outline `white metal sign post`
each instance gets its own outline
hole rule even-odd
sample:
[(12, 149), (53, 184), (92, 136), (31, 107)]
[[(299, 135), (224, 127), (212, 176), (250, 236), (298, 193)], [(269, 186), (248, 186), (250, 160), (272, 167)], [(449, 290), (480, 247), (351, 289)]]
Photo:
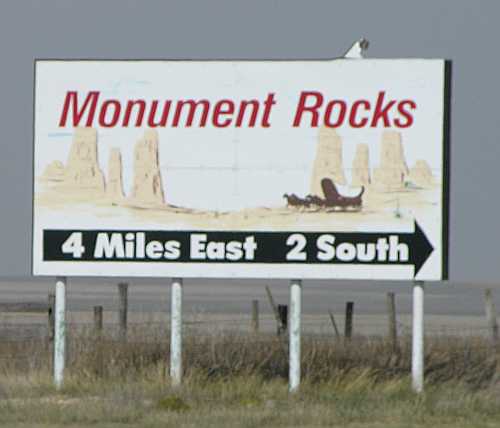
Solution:
[(299, 280), (292, 280), (290, 283), (290, 299), (289, 328), (289, 391), (294, 392), (298, 389), (301, 377), (301, 296), (302, 282)]
[(416, 281), (413, 286), (413, 298), (412, 343), (412, 385), (414, 390), (419, 393), (423, 391), (424, 385), (424, 282), (420, 281)]
[(172, 280), (171, 287), (171, 324), (170, 357), (170, 374), (172, 385), (177, 386), (181, 384), (182, 380), (182, 305), (183, 283), (182, 279), (177, 278)]
[(55, 387), (59, 389), (62, 387), (64, 379), (65, 359), (66, 335), (66, 323), (65, 319), (66, 301), (66, 285), (67, 281), (66, 277), (58, 277), (56, 280), (55, 305), (55, 319), (54, 342), (54, 356), (53, 360), (54, 378)]

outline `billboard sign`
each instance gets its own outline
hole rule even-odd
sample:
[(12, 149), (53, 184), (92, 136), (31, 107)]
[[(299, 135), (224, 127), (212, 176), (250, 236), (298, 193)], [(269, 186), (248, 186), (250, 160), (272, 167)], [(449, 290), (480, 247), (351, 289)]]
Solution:
[(33, 256), (33, 275), (180, 277), (377, 279), (441, 280), (447, 278), (449, 63), (443, 60), (400, 59), (346, 60), (312, 61), (158, 61), (38, 60), (35, 64)]

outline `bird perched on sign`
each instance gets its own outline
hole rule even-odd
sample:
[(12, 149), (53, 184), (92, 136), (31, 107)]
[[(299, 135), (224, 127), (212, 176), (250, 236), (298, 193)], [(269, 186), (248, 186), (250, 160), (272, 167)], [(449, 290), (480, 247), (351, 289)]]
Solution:
[(348, 50), (344, 55), (343, 58), (356, 59), (360, 59), (364, 58), (364, 54), (367, 49), (368, 49), (369, 45), (369, 41), (365, 38), (361, 38), (361, 39), (355, 42)]

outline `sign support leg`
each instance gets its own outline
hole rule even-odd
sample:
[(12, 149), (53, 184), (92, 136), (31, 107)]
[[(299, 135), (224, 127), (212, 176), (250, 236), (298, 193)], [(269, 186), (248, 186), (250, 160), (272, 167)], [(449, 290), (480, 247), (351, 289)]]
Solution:
[(182, 292), (183, 284), (182, 279), (177, 278), (172, 280), (171, 289), (171, 337), (170, 360), (170, 373), (171, 381), (173, 386), (179, 386), (182, 381)]
[(290, 283), (290, 291), (289, 334), (289, 392), (296, 392), (300, 384), (301, 370), (300, 364), (301, 356), (301, 291), (302, 287), (301, 280), (292, 280)]
[(55, 305), (55, 320), (54, 343), (54, 363), (53, 367), (54, 373), (54, 383), (56, 388), (58, 389), (62, 388), (64, 377), (65, 360), (66, 330), (65, 312), (66, 302), (66, 285), (67, 281), (66, 277), (58, 277), (56, 280)]
[(424, 282), (420, 281), (416, 281), (413, 286), (413, 309), (412, 332), (412, 386), (415, 392), (419, 393), (423, 392), (424, 386)]

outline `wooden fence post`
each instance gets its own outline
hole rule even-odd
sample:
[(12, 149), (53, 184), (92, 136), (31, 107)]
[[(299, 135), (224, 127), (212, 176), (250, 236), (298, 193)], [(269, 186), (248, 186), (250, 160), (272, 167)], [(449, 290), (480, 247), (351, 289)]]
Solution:
[(258, 333), (259, 329), (259, 301), (257, 300), (253, 300), (252, 303), (252, 317), (251, 328), (253, 333)]
[(278, 335), (285, 334), (288, 328), (288, 305), (278, 305), (278, 311), (280, 320), (280, 324), (278, 328)]
[(101, 306), (94, 306), (94, 331), (98, 334), (102, 333), (103, 327), (103, 307)]
[(396, 315), (396, 310), (395, 295), (392, 291), (387, 294), (387, 300), (388, 322), (388, 329), (389, 341), (393, 350), (396, 351), (398, 348), (397, 330)]
[(277, 329), (278, 335), (280, 334), (281, 324), (281, 320), (277, 305), (275, 303), (270, 288), (267, 286), (265, 287), (269, 302), (273, 311), (277, 324)]
[(340, 339), (340, 333), (337, 326), (334, 316), (333, 312), (331, 311), (329, 311), (329, 314), (330, 318), (335, 334), (337, 340)]
[(52, 291), (48, 293), (48, 335), (49, 341), (54, 341), (55, 327), (55, 293), (56, 292)]
[(493, 345), (496, 345), (498, 342), (498, 326), (496, 317), (496, 313), (495, 306), (493, 300), (492, 289), (485, 289), (485, 309), (486, 317)]
[(353, 326), (353, 314), (354, 302), (347, 302), (346, 304), (345, 321), (345, 328), (344, 335), (346, 340), (350, 340), (352, 336)]
[(118, 283), (119, 295), (119, 311), (118, 309), (119, 325), (120, 337), (122, 340), (126, 340), (127, 328), (127, 323), (128, 301), (128, 283)]

